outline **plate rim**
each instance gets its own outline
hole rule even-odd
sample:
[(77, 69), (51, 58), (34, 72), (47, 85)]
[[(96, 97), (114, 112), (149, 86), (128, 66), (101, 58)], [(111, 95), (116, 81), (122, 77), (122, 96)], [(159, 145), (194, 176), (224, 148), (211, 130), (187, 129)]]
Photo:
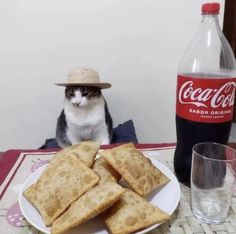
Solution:
[[(48, 163), (38, 169), (29, 176), (28, 177), (23, 183), (18, 195), (18, 201), (20, 209), (23, 215), (28, 222), (35, 228), (43, 233), (48, 234), (52, 234), (50, 229), (52, 228), (44, 226), (50, 230), (46, 230), (40, 226), (39, 226), (32, 221), (25, 212), (25, 210), (22, 203), (24, 198), (32, 207), (32, 208), (36, 210), (40, 216), (41, 216), (38, 210), (24, 197), (23, 192), (38, 179), (45, 169), (47, 167)], [(180, 201), (181, 192), (180, 185), (175, 175), (171, 169), (166, 165), (158, 160), (150, 157), (148, 157), (152, 162), (154, 164), (158, 164), (158, 166), (155, 165), (158, 169), (162, 171), (163, 169), (168, 171), (168, 174), (170, 174), (172, 178), (170, 178), (172, 183), (173, 182), (176, 186), (176, 190), (177, 188), (175, 195), (177, 195), (176, 203), (175, 204), (172, 208), (172, 209), (171, 213), (167, 212), (170, 216), (173, 214), (177, 207)], [(143, 234), (148, 232), (154, 229), (162, 224), (163, 222), (161, 223), (155, 224), (149, 227), (134, 233), (135, 234)], [(32, 181), (29, 186), (27, 184), (32, 180)], [(103, 230), (108, 233), (107, 230)], [(163, 168), (159, 168), (159, 166), (161, 167)], [(158, 205), (153, 204), (156, 206)], [(174, 181), (171, 180), (173, 179)]]

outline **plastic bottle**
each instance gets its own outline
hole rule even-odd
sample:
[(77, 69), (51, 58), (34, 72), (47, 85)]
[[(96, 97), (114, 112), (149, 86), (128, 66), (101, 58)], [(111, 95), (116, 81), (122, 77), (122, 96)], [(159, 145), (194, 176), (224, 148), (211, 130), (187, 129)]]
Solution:
[(220, 7), (220, 3), (206, 3), (202, 5), (202, 20), (198, 31), (180, 61), (178, 70), (176, 104), (176, 121), (177, 143), (174, 158), (174, 170), (179, 181), (188, 186), (190, 185), (190, 179), (192, 152), (193, 145), (200, 142), (215, 142), (227, 144), (229, 137), (233, 115), (235, 91), (236, 66), (235, 59), (233, 52), (219, 25), (218, 18)]

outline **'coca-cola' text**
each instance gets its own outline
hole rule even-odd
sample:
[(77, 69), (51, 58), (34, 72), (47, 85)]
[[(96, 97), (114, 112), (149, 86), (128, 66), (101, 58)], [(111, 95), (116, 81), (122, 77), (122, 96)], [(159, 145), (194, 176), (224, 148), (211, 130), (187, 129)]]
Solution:
[(210, 123), (225, 122), (231, 120), (233, 115), (233, 110), (235, 94), (235, 79), (231, 78), (219, 79), (215, 78), (207, 79), (202, 79), (182, 76), (178, 76), (177, 91), (176, 113), (181, 117), (190, 120), (200, 122), (212, 122)]

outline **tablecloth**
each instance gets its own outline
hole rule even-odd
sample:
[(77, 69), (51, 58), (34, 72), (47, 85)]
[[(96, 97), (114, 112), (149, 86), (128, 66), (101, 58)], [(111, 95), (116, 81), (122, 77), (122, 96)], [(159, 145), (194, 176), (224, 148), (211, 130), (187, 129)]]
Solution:
[[(25, 179), (36, 170), (47, 163), (54, 155), (57, 149), (48, 150), (23, 150), (11, 150), (5, 153), (0, 162), (0, 234), (39, 234), (40, 232), (35, 229), (26, 221), (21, 213), (18, 202), (18, 193)], [(194, 233), (199, 234), (207, 233), (211, 234), (215, 233), (219, 234), (228, 233), (236, 233), (236, 197), (233, 197), (233, 199), (228, 218), (223, 224), (217, 225), (208, 225), (200, 222), (193, 216), (190, 205), (190, 192), (189, 188), (183, 185), (180, 185), (181, 189), (181, 196), (179, 204), (176, 210), (172, 215), (169, 221), (166, 222), (162, 225), (148, 233), (153, 234), (173, 233), (176, 234), (187, 234)], [(173, 170), (173, 164), (174, 146), (165, 145), (160, 147), (159, 145), (136, 145), (147, 156), (158, 160)]]

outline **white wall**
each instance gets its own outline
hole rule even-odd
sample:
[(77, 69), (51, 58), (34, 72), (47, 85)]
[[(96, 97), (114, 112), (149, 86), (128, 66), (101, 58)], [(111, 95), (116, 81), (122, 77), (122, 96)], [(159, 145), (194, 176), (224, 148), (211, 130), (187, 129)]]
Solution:
[[(99, 72), (102, 80), (112, 83), (113, 87), (104, 91), (115, 125), (130, 119), (134, 121), (139, 142), (174, 142), (176, 138), (175, 133), (175, 97), (176, 75), (178, 61), (188, 43), (196, 31), (201, 20), (200, 11), (202, 0), (181, 0), (177, 1), (155, 0), (30, 0), (9, 0), (0, 2), (0, 150), (5, 150), (11, 148), (38, 148), (46, 138), (55, 137), (56, 119), (62, 109), (64, 89), (54, 85), (55, 82), (64, 81), (69, 70), (79, 65), (91, 66)], [(220, 20), (222, 25), (223, 8)], [(220, 1), (224, 7), (224, 1)]]

